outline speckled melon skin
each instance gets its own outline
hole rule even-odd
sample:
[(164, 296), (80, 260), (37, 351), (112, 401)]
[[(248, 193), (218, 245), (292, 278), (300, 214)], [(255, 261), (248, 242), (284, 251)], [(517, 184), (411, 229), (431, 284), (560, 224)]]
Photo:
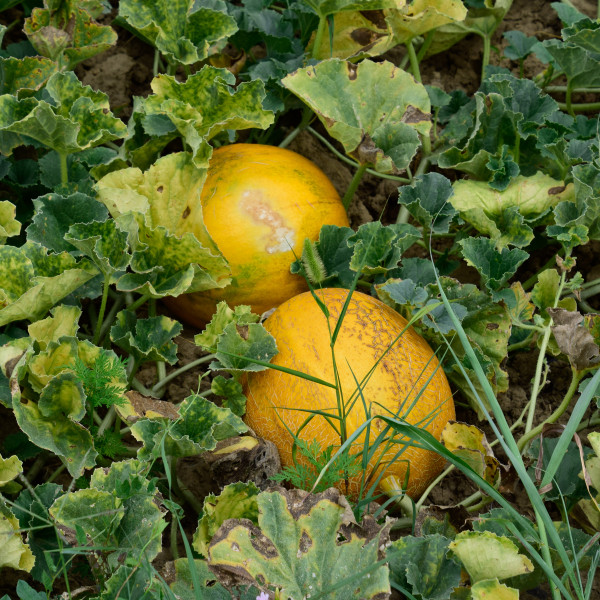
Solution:
[[(411, 424), (421, 424), (438, 439), (447, 422), (455, 418), (455, 408), (447, 379), (427, 342), (410, 327), (383, 358), (363, 391), (363, 395), (373, 414), (390, 414), (379, 403), (393, 413), (403, 415)], [(245, 421), (258, 435), (274, 442), (279, 451), (283, 466), (292, 465), (292, 439), (281, 420), (293, 431), (297, 431), (308, 415), (302, 411), (288, 409), (330, 409), (337, 414), (335, 390), (276, 370), (267, 370), (249, 374), (244, 383), (244, 391), (248, 399)], [(335, 346), (336, 357), (344, 398), (348, 399), (357, 387), (350, 368), (359, 382), (406, 326), (406, 320), (394, 310), (371, 296), (354, 292)], [(279, 352), (271, 362), (301, 371), (330, 382), (334, 381), (329, 334), (326, 319), (309, 292), (294, 297), (283, 304), (265, 321), (264, 326), (276, 339)], [(407, 464), (410, 464), (407, 493), (414, 498), (418, 497), (443, 468), (444, 460), (432, 452), (407, 446), (400, 458), (387, 469), (385, 476), (394, 475), (401, 484), (405, 481)], [(339, 445), (339, 437), (322, 417), (317, 416), (302, 430), (300, 437), (305, 440), (317, 439), (322, 446)], [(346, 297), (347, 289), (326, 289), (319, 292), (330, 312), (330, 325), (333, 332)], [(366, 420), (360, 398), (347, 418), (348, 436)], [(351, 480), (349, 491), (341, 482), (340, 489), (345, 493), (358, 494), (359, 476)], [(372, 441), (384, 426), (382, 422), (376, 421), (371, 436)], [(396, 443), (384, 456), (389, 461), (400, 448)], [(422, 395), (414, 402), (418, 393), (431, 378)]]
[[(253, 144), (234, 144), (218, 148), (213, 153), (201, 197), (202, 212), (206, 229), (231, 266), (233, 281), (226, 288), (188, 294), (166, 300), (169, 307), (182, 321), (202, 328), (211, 318), (219, 301), (224, 300), (231, 306), (243, 304), (250, 305), (255, 313), (261, 314), (307, 289), (304, 278), (290, 273), (290, 266), (296, 256), (300, 256), (305, 238), (317, 240), (323, 224), (348, 226), (348, 218), (338, 193), (325, 175), (313, 162), (294, 152), (273, 146)], [(203, 240), (204, 233), (191, 219), (186, 227), (199, 238)]]

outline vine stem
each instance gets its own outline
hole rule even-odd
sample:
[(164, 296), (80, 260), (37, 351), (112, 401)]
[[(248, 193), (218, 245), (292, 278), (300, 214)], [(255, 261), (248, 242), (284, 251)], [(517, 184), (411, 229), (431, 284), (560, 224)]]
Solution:
[(584, 374), (583, 372), (573, 370), (572, 380), (563, 400), (557, 409), (545, 420), (534, 428), (527, 430), (525, 434), (521, 437), (517, 443), (518, 449), (522, 452), (529, 441), (530, 441), (542, 432), (544, 426), (556, 422), (564, 413), (568, 407), (573, 397)]
[(284, 139), (279, 145), (280, 148), (285, 148), (294, 140), (296, 136), (308, 126), (314, 116), (313, 112), (308, 105), (304, 105), (301, 120), (297, 127), (292, 130)]
[(199, 365), (203, 364), (212, 360), (216, 358), (216, 354), (209, 354), (193, 361), (179, 368), (167, 375), (151, 388), (150, 393), (156, 393), (169, 382), (177, 377), (183, 373)]
[[(552, 321), (551, 319), (544, 333), (540, 346), (539, 353), (532, 389), (529, 409), (526, 422), (525, 431), (525, 436), (533, 428), (533, 422), (537, 405), (537, 397), (541, 388), (540, 383), (542, 379), (542, 371), (546, 353), (550, 338), (551, 332), (551, 325)], [(565, 284), (566, 274), (562, 272), (558, 288), (553, 303), (553, 307), (557, 306)]]
[(575, 115), (572, 104), (572, 96), (573, 86), (572, 81), (570, 78), (567, 83), (567, 87), (566, 91), (565, 100), (566, 109), (569, 114), (574, 117)]
[(95, 331), (93, 340), (93, 344), (97, 346), (100, 339), (100, 336), (104, 319), (104, 315), (106, 310), (108, 296), (108, 292), (110, 284), (110, 276), (105, 274), (103, 285), (103, 291), (99, 313), (97, 318)]
[[(360, 166), (357, 162), (340, 153), (327, 139), (311, 127), (307, 125), (306, 130), (315, 137), (329, 149), (339, 159), (352, 167), (357, 168)], [(411, 183), (411, 179), (378, 172), (367, 167), (366, 172), (372, 175), (383, 179), (387, 179), (400, 182), (401, 183)]]
[(108, 429), (112, 426), (116, 418), (116, 410), (114, 405), (111, 405), (106, 414), (100, 425), (97, 434), (98, 438)]
[(146, 302), (151, 298), (151, 294), (144, 294), (137, 299), (128, 306), (128, 310), (133, 311), (135, 310)]
[(66, 186), (68, 183), (68, 161), (67, 163), (68, 154), (64, 153), (59, 153), (60, 164), (61, 184)]
[(483, 45), (482, 68), (481, 77), (483, 81), (485, 74), (485, 70), (488, 65), (490, 60), (491, 48), (491, 35), (483, 35)]
[(322, 43), (323, 36), (326, 30), (328, 25), (326, 16), (320, 16), (318, 25), (313, 45), (313, 50), (312, 54), (314, 59), (319, 59), (319, 50)]
[(348, 188), (342, 199), (342, 202), (346, 211), (347, 211), (358, 187), (363, 176), (367, 168), (367, 164), (361, 164), (356, 170)]
[(404, 44), (406, 46), (412, 73), (415, 79), (418, 83), (422, 83), (422, 80), (419, 65), (419, 61), (413, 44), (413, 40), (412, 38)]
[[(575, 112), (589, 112), (596, 111), (600, 110), (600, 101), (595, 103), (589, 103), (571, 104), (571, 115), (573, 116)], [(557, 103), (559, 108), (564, 111), (569, 111), (569, 106), (565, 103)]]

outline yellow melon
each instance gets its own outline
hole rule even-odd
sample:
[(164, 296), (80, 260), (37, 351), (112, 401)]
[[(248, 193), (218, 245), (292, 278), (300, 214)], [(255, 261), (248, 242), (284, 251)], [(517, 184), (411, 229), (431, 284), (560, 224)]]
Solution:
[[(290, 266), (296, 256), (300, 256), (305, 238), (317, 240), (323, 224), (348, 226), (348, 219), (338, 193), (323, 172), (311, 161), (292, 151), (272, 146), (252, 144), (233, 144), (218, 148), (213, 153), (201, 197), (204, 224), (208, 232), (230, 264), (233, 281), (226, 288), (182, 295), (167, 300), (168, 307), (183, 321), (201, 327), (211, 320), (218, 302), (224, 300), (231, 306), (246, 304), (259, 314), (277, 306), (289, 298), (307, 289), (304, 278), (290, 273)], [(187, 224), (191, 232), (202, 238), (201, 224)]]
[[(448, 381), (428, 343), (410, 327), (394, 342), (408, 323), (401, 315), (377, 299), (354, 291), (335, 346), (335, 356), (340, 379), (339, 387), (346, 405), (357, 387), (355, 377), (360, 383), (377, 361), (381, 360), (361, 392), (373, 415), (382, 414), (404, 418), (407, 422), (424, 427), (438, 439), (447, 422), (455, 418), (455, 409)], [(273, 441), (279, 451), (283, 466), (293, 464), (292, 453), (293, 439), (286, 427), (296, 433), (309, 415), (304, 410), (319, 410), (338, 414), (336, 390), (277, 370), (269, 369), (248, 374), (243, 385), (247, 400), (246, 423), (261, 437)], [(329, 323), (309, 291), (301, 294), (280, 305), (263, 325), (275, 338), (279, 352), (271, 362), (314, 376), (329, 382), (335, 382), (329, 332), (334, 330), (348, 292), (342, 289), (325, 289), (318, 292), (330, 312)], [(418, 497), (443, 467), (445, 460), (433, 452), (396, 442), (383, 454), (383, 461), (390, 463), (383, 475), (403, 484), (408, 473), (407, 493), (414, 498)], [(300, 432), (299, 437), (305, 441), (317, 440), (323, 448), (340, 445), (340, 437), (322, 416), (317, 416)], [(355, 431), (366, 421), (363, 403), (360, 397), (346, 417), (347, 435)], [(350, 481), (349, 490), (342, 482), (339, 489), (351, 495), (359, 493), (360, 475)], [(371, 442), (385, 426), (382, 420), (375, 419), (370, 437)], [(393, 487), (395, 481), (391, 479), (381, 485), (382, 489)], [(361, 448), (365, 438), (359, 438), (354, 452)], [(402, 447), (404, 452), (394, 462), (390, 461)], [(380, 452), (370, 462), (371, 468), (380, 457)]]

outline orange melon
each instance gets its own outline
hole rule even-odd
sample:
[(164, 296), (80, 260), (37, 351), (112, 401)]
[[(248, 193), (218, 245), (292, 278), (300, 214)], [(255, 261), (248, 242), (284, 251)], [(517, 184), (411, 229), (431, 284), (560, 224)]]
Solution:
[[(253, 144), (234, 144), (218, 148), (213, 153), (201, 197), (204, 224), (211, 237), (230, 264), (233, 282), (226, 288), (187, 294), (166, 300), (169, 307), (182, 321), (201, 327), (211, 320), (218, 302), (224, 300), (231, 306), (243, 304), (250, 305), (253, 311), (260, 314), (280, 304), (289, 298), (307, 289), (304, 278), (290, 273), (290, 266), (296, 256), (300, 256), (305, 238), (317, 240), (323, 224), (348, 226), (348, 218), (338, 193), (323, 172), (311, 161), (292, 151), (272, 146)], [(187, 227), (202, 240), (201, 224), (190, 222)]]
[[(361, 392), (373, 415), (382, 414), (401, 417), (411, 424), (422, 426), (439, 439), (444, 426), (455, 417), (455, 409), (448, 381), (428, 343), (410, 327), (394, 342), (408, 323), (401, 315), (377, 299), (354, 291), (335, 346), (335, 354), (342, 394), (346, 404), (356, 389), (355, 377), (360, 382), (379, 359), (383, 357)], [(338, 415), (336, 390), (277, 370), (270, 369), (247, 374), (244, 384), (247, 403), (246, 423), (260, 436), (273, 442), (278, 448), (283, 466), (292, 465), (293, 438), (285, 427), (296, 433), (309, 415), (301, 409), (328, 411)], [(284, 302), (265, 322), (264, 326), (275, 338), (279, 352), (271, 363), (306, 373), (326, 381), (335, 382), (329, 332), (334, 330), (348, 292), (343, 289), (325, 289), (318, 292), (330, 312), (329, 323), (309, 291)], [(395, 442), (383, 455), (383, 461), (389, 463), (379, 488), (389, 489), (408, 480), (406, 491), (413, 498), (418, 497), (443, 468), (444, 460), (434, 452)], [(317, 440), (323, 449), (330, 445), (340, 446), (340, 437), (322, 416), (316, 416), (298, 435), (304, 441)], [(363, 402), (359, 397), (346, 418), (348, 436), (357, 430), (366, 420)], [(359, 492), (360, 475), (350, 480), (349, 489), (340, 481), (340, 490), (352, 496)], [(374, 419), (370, 438), (371, 442), (385, 426), (383, 421)], [(361, 449), (365, 437), (357, 439), (354, 451)], [(370, 469), (381, 456), (379, 451), (370, 462)], [(393, 462), (392, 457), (402, 449), (402, 454)]]

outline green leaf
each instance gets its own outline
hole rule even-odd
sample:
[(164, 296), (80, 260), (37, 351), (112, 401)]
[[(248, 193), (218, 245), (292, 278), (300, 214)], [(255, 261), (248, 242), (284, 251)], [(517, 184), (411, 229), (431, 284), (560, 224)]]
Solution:
[(386, 19), (395, 37), (396, 43), (404, 43), (409, 42), (417, 36), (422, 36), (433, 30), (450, 23), (459, 23), (467, 17), (467, 10), (461, 0), (416, 0), (398, 10), (386, 10)]
[(124, 600), (161, 600), (165, 597), (162, 589), (163, 583), (155, 577), (155, 573), (150, 564), (146, 562), (139, 565), (120, 565), (106, 581), (99, 596), (94, 600), (112, 600), (116, 598), (121, 598)]
[(505, 248), (498, 252), (493, 241), (488, 238), (466, 238), (459, 241), (466, 262), (480, 273), (487, 288), (493, 294), (499, 291), (516, 272), (518, 268), (530, 255), (526, 252), (517, 248), (509, 250)]
[(460, 584), (461, 578), (461, 566), (452, 558), (446, 558), (450, 540), (438, 534), (422, 537), (404, 536), (395, 541), (387, 550), (386, 554), (389, 562), (391, 580), (420, 598), (431, 600), (446, 600), (454, 588)]
[(164, 451), (169, 456), (192, 456), (204, 451), (214, 449), (218, 441), (247, 431), (246, 425), (228, 409), (219, 407), (198, 395), (194, 394), (185, 399), (179, 409), (180, 418), (175, 423), (163, 418), (141, 419), (131, 426), (132, 435), (139, 441), (143, 443), (143, 447), (138, 452), (138, 457), (142, 460), (161, 457), (161, 445), (164, 444)]
[[(315, 112), (331, 136), (341, 142), (346, 152), (361, 164), (368, 165), (383, 173), (396, 172), (407, 168), (420, 145), (419, 135), (428, 136), (431, 127), (429, 98), (426, 90), (407, 73), (388, 62), (375, 63), (366, 59), (357, 65), (336, 59), (330, 59), (297, 71), (282, 79), (282, 84), (296, 95)], [(375, 98), (372, 93), (373, 88), (379, 91)]]
[(243, 393), (243, 389), (241, 383), (234, 378), (226, 378), (218, 374), (211, 382), (211, 392), (217, 396), (221, 397), (221, 403), (225, 408), (229, 408), (236, 416), (243, 416), (246, 410), (246, 397)]
[(508, 59), (517, 61), (525, 58), (532, 53), (535, 45), (539, 43), (537, 37), (530, 37), (518, 30), (512, 30), (503, 33), (503, 37), (508, 41), (508, 45), (504, 48), (504, 54)]
[(226, 130), (241, 130), (251, 128), (265, 129), (273, 123), (274, 117), (271, 111), (264, 110), (262, 104), (265, 95), (264, 86), (261, 81), (244, 82), (235, 88), (236, 78), (230, 71), (205, 65), (201, 70), (190, 76), (182, 83), (167, 75), (159, 75), (150, 83), (154, 94), (144, 100), (142, 107), (148, 119), (152, 117), (162, 117), (174, 126), (183, 139), (193, 150), (196, 167), (207, 167), (213, 149), (207, 141)]
[(595, 54), (592, 54), (582, 47), (573, 43), (567, 43), (560, 40), (546, 40), (542, 43), (545, 50), (550, 54), (557, 69), (564, 72), (570, 85), (577, 87), (596, 87), (600, 85), (600, 62)]
[(123, 508), (123, 513), (112, 533), (118, 549), (109, 556), (109, 563), (115, 568), (121, 561), (121, 556), (124, 551), (134, 562), (145, 561), (151, 562), (162, 549), (161, 535), (166, 525), (163, 509), (157, 489), (146, 477), (148, 465), (137, 460), (133, 459), (112, 463), (109, 469), (97, 469), (93, 472), (90, 482), (90, 489), (113, 495), (119, 509)]
[(213, 537), (209, 547), (209, 561), (214, 572), (240, 583), (253, 583), (262, 589), (279, 588), (282, 597), (303, 598), (320, 592), (332, 600), (360, 597), (365, 600), (389, 594), (388, 567), (379, 563), (379, 548), (386, 543), (388, 534), (387, 527), (381, 529), (372, 521), (369, 529), (349, 524), (347, 518), (348, 504), (334, 488), (310, 497), (306, 492), (296, 490), (289, 492), (280, 488), (276, 491), (262, 492), (257, 498), (259, 512), (258, 527), (246, 521), (234, 519), (226, 521)]
[[(50, 392), (57, 389), (57, 384), (53, 384), (49, 392), (44, 397), (43, 412), (36, 402), (23, 399), (19, 390), (15, 390), (13, 385), (13, 409), (19, 427), (35, 445), (49, 450), (63, 458), (69, 472), (75, 478), (81, 475), (85, 468), (93, 468), (97, 454), (94, 448), (91, 434), (81, 425), (64, 414), (63, 409), (69, 410), (73, 398), (67, 398), (67, 405), (54, 407), (52, 403), (60, 398), (53, 397)], [(73, 416), (79, 416), (80, 412), (75, 412)], [(67, 376), (57, 377), (59, 381)], [(68, 391), (73, 391), (71, 386)]]
[(237, 31), (236, 21), (228, 15), (223, 2), (221, 10), (207, 6), (203, 7), (192, 0), (177, 0), (173, 1), (161, 0), (150, 3), (139, 0), (122, 0), (119, 5), (119, 17), (124, 20), (128, 28), (152, 45), (172, 64), (184, 64), (189, 65), (205, 59), (216, 51), (216, 47), (223, 46), (228, 37)]
[(80, 3), (71, 0), (63, 2), (58, 10), (50, 8), (46, 2), (46, 8), (34, 8), (30, 17), (26, 18), (23, 30), (38, 53), (59, 63), (62, 70), (71, 70), (78, 63), (106, 50), (117, 42), (117, 34), (111, 27), (94, 22), (84, 6)]
[(127, 292), (134, 291), (140, 294), (147, 294), (154, 298), (161, 298), (167, 296), (177, 296), (185, 292), (202, 291), (227, 285), (231, 280), (227, 277), (229, 270), (223, 257), (214, 255), (209, 251), (191, 234), (186, 234), (181, 238), (169, 233), (164, 227), (148, 228), (142, 220), (143, 216), (139, 214), (126, 216), (116, 219), (119, 225), (130, 232), (130, 243), (133, 249), (131, 264), (132, 273), (125, 273), (117, 282), (117, 289)]
[(405, 205), (410, 214), (422, 225), (435, 233), (447, 233), (451, 222), (456, 214), (455, 203), (449, 200), (455, 192), (450, 181), (445, 177), (437, 173), (429, 173), (415, 178), (410, 186), (403, 186), (399, 188), (399, 195), (398, 202)]
[[(569, 197), (572, 192), (570, 185), (566, 189), (557, 181), (538, 172), (534, 177), (518, 176), (503, 192), (492, 188), (485, 182), (466, 180), (455, 182), (452, 204), (459, 212), (461, 218), (475, 227), (477, 231), (490, 237), (495, 243), (498, 250), (502, 250), (511, 245), (521, 248), (527, 246), (533, 239), (533, 221), (546, 215), (552, 207), (564, 197)], [(564, 195), (559, 192), (553, 195), (548, 191), (564, 190)], [(539, 186), (540, 180), (551, 187)]]
[(77, 193), (67, 196), (51, 193), (37, 198), (33, 200), (35, 210), (31, 223), (27, 228), (27, 239), (41, 244), (53, 252), (69, 251), (75, 256), (82, 254), (72, 245), (64, 240), (70, 226), (77, 223), (88, 223), (94, 221), (105, 221), (109, 213), (104, 205), (88, 195)]
[[(348, 243), (348, 239), (355, 234), (354, 230), (348, 227), (340, 227), (333, 225), (323, 225), (319, 234), (319, 240), (313, 243), (323, 263), (327, 276), (322, 283), (323, 287), (341, 287), (350, 288), (356, 274), (349, 266), (354, 250)], [(301, 263), (299, 259), (291, 265), (291, 273), (301, 273)]]
[(73, 72), (52, 74), (45, 88), (50, 96), (53, 105), (41, 100), (30, 98), (19, 100), (9, 95), (0, 96), (0, 131), (15, 134), (4, 143), (0, 140), (0, 147), (5, 154), (10, 154), (15, 146), (26, 143), (26, 139), (31, 138), (63, 155), (72, 153), (125, 136), (126, 126), (112, 115), (106, 94), (94, 91), (88, 86), (83, 86)]
[(0, 58), (0, 95), (7, 94), (19, 97), (29, 95), (30, 92), (39, 90), (44, 86), (51, 75), (57, 70), (57, 66), (55, 62), (49, 59), (40, 57), (25, 57), (20, 59), (13, 57)]
[(226, 369), (230, 371), (259, 371), (269, 368), (255, 363), (252, 360), (267, 362), (278, 352), (274, 338), (261, 324), (253, 323), (241, 326), (235, 323), (230, 323), (225, 328), (217, 343), (216, 354), (217, 360), (210, 364), (211, 369)]
[(249, 306), (241, 305), (237, 306), (232, 309), (224, 301), (217, 303), (217, 308), (215, 313), (203, 332), (195, 336), (194, 343), (206, 351), (213, 352), (216, 350), (218, 342), (225, 329), (229, 324), (234, 323), (242, 327), (259, 321), (261, 316), (252, 313)]
[(450, 544), (449, 548), (452, 552), (463, 564), (473, 583), (489, 579), (502, 579), (532, 572), (534, 567), (530, 559), (519, 553), (517, 546), (509, 539), (505, 537), (500, 537), (490, 532), (464, 531), (458, 534)]
[(120, 229), (114, 220), (110, 219), (102, 222), (97, 221), (75, 224), (69, 227), (64, 239), (75, 247), (92, 261), (103, 275), (108, 284), (112, 284), (122, 275), (131, 260), (131, 256), (128, 251), (127, 232)]
[(470, 33), (481, 35), (491, 36), (501, 22), (512, 4), (512, 0), (487, 0), (475, 4), (474, 0), (469, 0), (466, 4), (469, 8), (467, 16), (462, 22), (445, 24), (438, 28), (426, 56), (431, 56), (446, 50)]
[(95, 545), (111, 547), (114, 543), (116, 530), (125, 513), (123, 502), (111, 492), (90, 488), (66, 493), (57, 499), (49, 509), (50, 514), (57, 522), (73, 529), (81, 528), (85, 534), (91, 538)]
[(129, 243), (133, 250), (131, 266), (134, 272), (124, 275), (118, 283), (118, 288), (124, 291), (136, 291), (158, 297), (169, 295), (177, 296), (185, 291), (200, 291), (217, 287), (224, 287), (230, 283), (228, 264), (206, 231), (201, 214), (200, 194), (207, 170), (194, 167), (191, 154), (185, 153), (174, 153), (161, 158), (145, 173), (136, 168), (123, 169), (107, 175), (98, 182), (99, 199), (107, 206), (121, 228), (129, 232)]
[(204, 500), (202, 515), (193, 537), (193, 548), (201, 555), (207, 557), (209, 544), (214, 535), (222, 524), (228, 519), (248, 519), (257, 526), (258, 522), (258, 507), (257, 498), (260, 491), (252, 482), (246, 483), (239, 482), (225, 486), (220, 495), (209, 494)]
[[(252, 586), (246, 589), (241, 588), (233, 592), (222, 586), (210, 569), (206, 561), (198, 559), (191, 561), (185, 558), (174, 560), (176, 579), (170, 586), (171, 590), (179, 600), (229, 600), (233, 597), (240, 600), (255, 600), (260, 593), (258, 589)], [(195, 586), (193, 574), (199, 579), (200, 589)]]
[(85, 265), (79, 267), (72, 256), (66, 253), (56, 254), (49, 254), (46, 249), (37, 244), (29, 242), (20, 248), (0, 246), (0, 326), (16, 320), (26, 319), (34, 321), (41, 317), (55, 304), (88, 281), (97, 274), (93, 267)]
[(21, 223), (15, 219), (16, 211), (16, 207), (12, 202), (2, 200), (4, 201), (0, 201), (0, 245), (5, 243), (6, 239), (13, 236), (19, 235), (21, 228)]
[(66, 540), (57, 538), (55, 526), (48, 513), (49, 508), (57, 498), (64, 494), (62, 486), (51, 483), (45, 483), (32, 488), (23, 490), (16, 500), (13, 508), (15, 516), (19, 519), (20, 527), (28, 532), (28, 544), (35, 557), (35, 565), (31, 572), (36, 581), (43, 581), (44, 576), (54, 576), (57, 571), (57, 566), (52, 557), (55, 552), (70, 547)]
[(116, 323), (111, 327), (110, 334), (111, 340), (118, 346), (127, 352), (133, 355), (136, 364), (151, 361), (164, 361), (174, 365), (177, 361), (177, 346), (172, 339), (182, 331), (182, 325), (178, 322), (163, 315), (144, 319), (138, 319), (134, 311), (122, 310), (117, 314)]
[(407, 250), (417, 240), (421, 238), (420, 232), (413, 225), (403, 224), (396, 224), (383, 226), (380, 221), (374, 221), (360, 226), (356, 232), (347, 238), (347, 245), (354, 250), (349, 265), (351, 270), (356, 271), (360, 270), (363, 274), (370, 275), (384, 273), (389, 270), (397, 267), (403, 252)]

